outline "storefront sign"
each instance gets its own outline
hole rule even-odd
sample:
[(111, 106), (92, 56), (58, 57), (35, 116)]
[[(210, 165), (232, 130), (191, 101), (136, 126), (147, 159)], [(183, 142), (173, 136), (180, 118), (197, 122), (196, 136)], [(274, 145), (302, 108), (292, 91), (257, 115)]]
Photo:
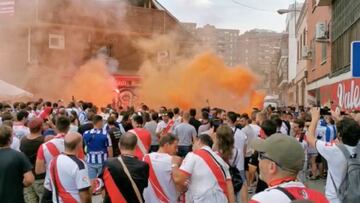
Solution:
[(321, 105), (324, 106), (328, 106), (332, 108), (334, 108), (338, 107), (344, 110), (348, 110), (359, 109), (360, 111), (360, 79), (348, 79), (350, 80), (346, 80), (326, 86), (320, 88)]

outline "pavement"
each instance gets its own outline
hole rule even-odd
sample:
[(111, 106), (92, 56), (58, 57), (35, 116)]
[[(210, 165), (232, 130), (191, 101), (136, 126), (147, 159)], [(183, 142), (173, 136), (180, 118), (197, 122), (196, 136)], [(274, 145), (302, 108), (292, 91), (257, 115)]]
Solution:
[[(325, 185), (326, 179), (319, 179), (317, 180), (309, 180), (305, 182), (305, 186), (306, 185), (310, 188), (317, 190), (323, 193), (324, 195)], [(102, 199), (101, 195), (97, 195), (99, 196), (93, 196), (92, 201), (94, 203), (102, 203)]]

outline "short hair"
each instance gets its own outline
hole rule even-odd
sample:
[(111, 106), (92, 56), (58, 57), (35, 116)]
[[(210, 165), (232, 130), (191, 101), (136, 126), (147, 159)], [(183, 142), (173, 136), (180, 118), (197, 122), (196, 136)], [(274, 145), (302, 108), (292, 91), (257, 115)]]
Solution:
[(244, 113), (240, 115), (240, 117), (245, 119), (248, 120), (250, 119), (248, 114), (246, 113)]
[(357, 146), (360, 136), (360, 127), (358, 123), (353, 119), (349, 118), (344, 118), (337, 123), (337, 130), (339, 134), (339, 136), (344, 144), (351, 146)]
[(167, 114), (170, 119), (172, 119), (174, 117), (174, 113), (170, 111), (167, 113)]
[(103, 121), (103, 120), (102, 116), (98, 115), (94, 115), (93, 119), (93, 123), (95, 126), (98, 122)]
[(28, 105), (23, 102), (22, 101), (19, 105), (19, 109), (23, 109), (22, 110), (26, 109), (27, 106)]
[(188, 121), (190, 118), (190, 114), (188, 112), (184, 112), (183, 117), (184, 120)]
[(296, 124), (300, 127), (298, 128), (304, 128), (305, 124), (304, 120), (300, 119), (295, 119), (294, 122)]
[(137, 144), (137, 139), (136, 135), (130, 132), (126, 132), (125, 134), (120, 137), (119, 143), (119, 147), (123, 149), (130, 150), (134, 150)]
[(174, 143), (174, 142), (180, 140), (173, 134), (169, 133), (165, 135), (160, 138), (159, 142), (159, 146), (161, 147), (165, 145), (166, 144), (170, 144), (170, 145)]
[(115, 111), (114, 111), (110, 113), (111, 116), (111, 114), (115, 115), (116, 120), (119, 116), (119, 113)]
[(147, 122), (151, 121), (150, 116), (151, 115), (147, 112), (143, 112), (143, 119), (146, 123)]
[(204, 119), (208, 120), (209, 118), (209, 113), (207, 111), (203, 111), (202, 114), (202, 119)]
[(277, 115), (273, 115), (272, 117), (271, 115), (271, 120), (273, 120), (276, 125), (276, 126), (280, 128), (282, 126), (282, 122), (283, 122), (279, 116)]
[(109, 117), (107, 121), (108, 125), (115, 125), (116, 121), (115, 118), (111, 117)]
[(9, 112), (5, 112), (1, 115), (2, 121), (4, 121), (8, 120), (12, 121), (13, 119), (13, 117), (11, 113)]
[[(77, 135), (76, 139), (74, 139), (70, 140), (70, 143), (68, 139), (67, 140), (65, 137), (64, 142), (65, 149), (74, 150), (75, 150), (79, 143), (82, 142), (81, 134), (80, 134), (76, 132), (72, 132), (72, 133)], [(67, 136), (69, 135), (68, 133)], [(72, 136), (74, 136), (73, 134)]]
[(63, 133), (67, 133), (68, 129), (69, 131), (70, 123), (70, 119), (64, 116), (61, 116), (57, 118), (56, 122), (56, 126), (57, 130), (58, 130)]
[(3, 147), (9, 144), (11, 139), (12, 133), (12, 128), (6, 125), (2, 125), (1, 127), (0, 125), (0, 147)]
[(201, 134), (197, 137), (198, 139), (198, 141), (199, 139), (201, 143), (207, 145), (205, 146), (209, 146), (211, 149), (214, 143), (211, 137), (209, 136), (211, 135), (205, 134)]
[(196, 115), (196, 109), (192, 108), (189, 110), (189, 112), (191, 117), (195, 117)]
[(3, 121), (2, 125), (5, 125), (10, 127), (13, 128), (13, 121), (11, 120), (7, 120)]
[(180, 110), (178, 107), (175, 107), (173, 110), (174, 114), (179, 114)]
[(18, 112), (16, 116), (17, 120), (18, 121), (24, 120), (23, 119), (28, 117), (29, 113), (27, 111), (23, 110), (22, 110)]
[(275, 133), (276, 133), (277, 129), (276, 123), (272, 120), (264, 120), (260, 127), (261, 127), (261, 128), (268, 137)]
[(227, 116), (229, 120), (233, 123), (235, 123), (237, 119), (237, 114), (234, 112), (231, 111), (227, 113)]
[(154, 112), (152, 113), (151, 114), (151, 119), (155, 121), (159, 120), (158, 119), (158, 113)]
[(50, 101), (46, 101), (48, 102), (45, 102), (45, 106), (50, 107), (52, 106), (52, 103)]
[(133, 118), (134, 122), (140, 125), (143, 125), (143, 117), (137, 114), (134, 116), (133, 116), (132, 120)]

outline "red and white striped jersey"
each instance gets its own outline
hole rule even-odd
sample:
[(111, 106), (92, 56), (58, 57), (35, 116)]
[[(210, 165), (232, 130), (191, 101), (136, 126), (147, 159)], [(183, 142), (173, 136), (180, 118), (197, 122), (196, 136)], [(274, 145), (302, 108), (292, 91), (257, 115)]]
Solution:
[(90, 189), (90, 180), (88, 176), (88, 171), (87, 166), (84, 161), (79, 159), (73, 155), (60, 154), (50, 162), (49, 166), (49, 170), (50, 174), (48, 177), (49, 181), (51, 184), (51, 190), (53, 194), (53, 202), (60, 203), (76, 203), (80, 201), (79, 191), (86, 190)]
[(148, 163), (150, 168), (150, 173), (148, 187), (144, 191), (143, 195), (144, 195), (145, 202), (154, 203), (163, 202), (172, 203), (177, 202), (178, 193), (177, 193), (175, 185), (172, 178), (172, 158), (169, 154), (163, 153), (154, 152), (146, 155), (145, 154), (144, 161)]
[(48, 167), (48, 165), (52, 159), (61, 153), (64, 152), (64, 138), (65, 134), (58, 134), (56, 137), (44, 143), (39, 147), (37, 155), (37, 159), (39, 160), (43, 160), (45, 163), (46, 167)]

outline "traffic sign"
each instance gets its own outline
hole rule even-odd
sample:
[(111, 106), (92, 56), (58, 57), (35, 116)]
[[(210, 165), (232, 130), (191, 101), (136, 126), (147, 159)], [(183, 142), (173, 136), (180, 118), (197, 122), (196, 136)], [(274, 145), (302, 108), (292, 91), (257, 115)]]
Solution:
[(360, 78), (360, 41), (353, 41), (351, 45), (351, 59), (350, 64), (352, 73), (352, 77), (356, 78)]

